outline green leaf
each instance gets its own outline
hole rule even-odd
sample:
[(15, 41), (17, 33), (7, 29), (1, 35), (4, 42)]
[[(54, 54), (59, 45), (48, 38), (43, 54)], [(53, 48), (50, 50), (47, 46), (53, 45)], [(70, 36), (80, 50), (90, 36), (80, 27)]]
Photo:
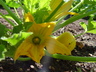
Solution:
[(40, 0), (24, 0), (24, 5), (27, 9), (24, 11), (26, 12), (26, 10), (29, 10), (29, 12), (31, 12), (34, 17), (34, 18), (37, 24), (38, 23), (43, 23), (46, 16), (47, 14), (48, 16), (48, 12), (50, 9), (50, 5), (49, 7), (50, 1), (51, 0), (42, 0), (44, 1)]
[(51, 0), (42, 0), (44, 1), (40, 0), (38, 1), (40, 1), (39, 4), (39, 9), (47, 8), (51, 8), (49, 6), (49, 4)]
[(29, 12), (35, 12), (36, 10), (35, 11), (36, 4), (40, 1), (38, 0), (25, 0), (23, 1), (24, 7), (25, 8), (26, 8), (25, 12), (28, 8)]
[(96, 34), (96, 21), (94, 21), (91, 17), (88, 21), (88, 24), (86, 24), (83, 22), (80, 23), (80, 24), (84, 29), (86, 33), (91, 33)]
[(5, 33), (5, 29), (6, 27), (0, 23), (0, 37), (4, 35)]
[(8, 3), (11, 1), (19, 1), (17, 0), (5, 0), (7, 4)]
[(1, 44), (0, 47), (0, 58), (4, 58), (4, 50), (5, 52), (4, 48), (5, 49), (4, 45)]
[(87, 26), (84, 22), (80, 22), (81, 27), (86, 31), (87, 31)]
[(7, 5), (10, 7), (14, 7), (17, 8), (21, 6), (19, 5), (18, 0), (5, 0)]
[(84, 0), (84, 3), (87, 4), (96, 4), (96, 0)]
[(10, 1), (6, 4), (10, 7), (11, 7), (15, 8), (13, 7), (17, 8), (20, 7), (19, 3), (15, 1)]
[(14, 57), (14, 56), (16, 49), (14, 46), (9, 46), (9, 50), (8, 50), (4, 53), (5, 55), (5, 57)]
[(38, 10), (35, 12), (33, 16), (34, 16), (36, 23), (43, 23), (46, 16), (47, 14), (48, 16), (48, 10), (45, 8)]
[(91, 33), (96, 34), (96, 27), (95, 29), (88, 31), (87, 32), (87, 33)]
[(33, 33), (31, 32), (21, 32), (18, 34), (14, 34), (10, 37), (8, 38), (4, 37), (0, 38), (5, 41), (6, 41), (12, 45), (12, 46), (17, 44), (24, 39), (25, 39)]
[(33, 22), (24, 22), (24, 26), (25, 30), (23, 31), (26, 31), (32, 26)]
[(92, 21), (94, 20), (91, 18), (88, 20), (88, 26), (87, 24), (88, 31), (92, 30), (96, 28), (96, 21)]
[(13, 31), (13, 33), (19, 33), (22, 29), (23, 31), (23, 26), (21, 24), (17, 26), (14, 26)]

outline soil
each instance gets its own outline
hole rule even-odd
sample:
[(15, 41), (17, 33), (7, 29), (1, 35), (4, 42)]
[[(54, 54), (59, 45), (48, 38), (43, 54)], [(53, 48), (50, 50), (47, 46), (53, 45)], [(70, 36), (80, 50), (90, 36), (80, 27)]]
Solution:
[[(12, 58), (8, 57), (7, 56), (4, 60), (0, 61), (0, 72), (96, 72), (96, 63), (86, 62), (80, 62), (74, 61), (62, 60), (53, 58), (51, 57), (45, 56), (41, 59), (41, 63), (39, 64), (33, 61), (34, 60), (25, 61), (21, 61), (17, 60), (15, 63), (14, 60)], [(87, 33), (85, 34), (80, 36), (76, 38), (77, 42), (77, 44), (76, 48), (72, 51), (72, 55), (75, 56), (86, 56), (95, 57), (96, 55), (96, 36), (95, 34)], [(79, 22), (83, 22), (87, 23), (87, 20), (83, 19), (79, 19), (81, 20), (78, 20), (58, 30), (57, 32), (53, 33), (53, 35), (57, 36), (63, 33), (64, 32), (68, 31), (72, 33), (74, 35), (80, 34), (80, 33), (84, 32), (83, 28), (79, 25)], [(12, 26), (7, 23), (4, 19), (0, 18), (0, 22), (4, 24), (7, 27), (12, 29)], [(2, 12), (4, 14), (8, 13), (3, 9), (1, 7), (0, 12)]]

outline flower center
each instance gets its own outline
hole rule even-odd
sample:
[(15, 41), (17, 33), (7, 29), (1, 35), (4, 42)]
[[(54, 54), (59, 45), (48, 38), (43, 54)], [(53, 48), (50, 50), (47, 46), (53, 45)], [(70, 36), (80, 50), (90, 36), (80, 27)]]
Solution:
[(32, 42), (36, 45), (40, 44), (41, 39), (38, 37), (34, 37), (32, 40)]

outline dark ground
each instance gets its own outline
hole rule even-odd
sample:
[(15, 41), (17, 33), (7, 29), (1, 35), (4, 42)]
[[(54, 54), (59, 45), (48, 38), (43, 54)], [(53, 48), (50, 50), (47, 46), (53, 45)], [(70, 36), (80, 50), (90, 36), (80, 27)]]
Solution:
[[(96, 63), (84, 62), (69, 61), (65, 60), (60, 60), (56, 59), (46, 56), (44, 56), (41, 61), (41, 64), (36, 63), (33, 61), (32, 60), (28, 61), (17, 61), (14, 63), (13, 59), (8, 57), (4, 60), (0, 61), (0, 72), (96, 72)], [(76, 38), (77, 42), (79, 42), (79, 44), (77, 44), (76, 48), (72, 51), (72, 55), (75, 56), (88, 56), (95, 57), (96, 55), (96, 35), (94, 34), (86, 33), (88, 34), (85, 34)], [(87, 20), (81, 19), (77, 21), (76, 21), (71, 24), (68, 25), (63, 28), (59, 29), (55, 34), (54, 32), (54, 35), (58, 35), (57, 36), (66, 31), (69, 31), (75, 35), (82, 33), (84, 30), (80, 27), (79, 22), (86, 22), (87, 24)], [(6, 21), (0, 18), (0, 22), (4, 24), (5, 25), (7, 26), (5, 27), (12, 28)], [(2, 9), (0, 9), (0, 12), (4, 12), (2, 13), (6, 14), (6, 11)]]

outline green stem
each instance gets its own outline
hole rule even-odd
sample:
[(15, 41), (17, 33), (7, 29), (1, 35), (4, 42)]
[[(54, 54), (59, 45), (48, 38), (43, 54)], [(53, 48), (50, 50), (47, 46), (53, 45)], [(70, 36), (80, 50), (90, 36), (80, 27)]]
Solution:
[(77, 8), (77, 7), (81, 6), (82, 3), (83, 5), (84, 0), (81, 0), (77, 5), (70, 10), (70, 12)]
[[(48, 50), (45, 50), (45, 54), (48, 56), (52, 57), (53, 58), (65, 60), (75, 61), (86, 62), (96, 62), (96, 57), (86, 57), (74, 56), (70, 56), (58, 54), (50, 54), (46, 51)], [(18, 60), (25, 61), (31, 60), (31, 58), (27, 57), (25, 58), (19, 57)]]
[(22, 22), (20, 20), (9, 8), (3, 1), (4, 0), (0, 0), (0, 3), (6, 10), (10, 15), (11, 17), (12, 15), (12, 17), (18, 24), (22, 24)]
[(31, 12), (26, 8), (26, 6), (22, 4), (22, 0), (20, 0), (19, 3), (20, 7), (22, 8), (25, 13)]
[(65, 26), (77, 20), (90, 15), (91, 14), (96, 12), (96, 9), (93, 10), (84, 14), (80, 14), (72, 17), (67, 20), (61, 24), (57, 25), (54, 29), (53, 31), (57, 31), (56, 30)]
[(1, 13), (0, 14), (7, 22), (8, 22), (13, 26), (15, 26), (15, 24), (7, 18)]
[(96, 57), (86, 57), (74, 56), (70, 56), (58, 54), (53, 54), (53, 55), (48, 53), (45, 49), (45, 51), (47, 56), (48, 56), (58, 59), (67, 60), (74, 61), (87, 62), (96, 62)]
[(20, 17), (15, 7), (14, 9), (14, 10), (17, 15), (19, 19)]
[(95, 1), (91, 0), (84, 0), (84, 3), (87, 4), (96, 4), (96, 1), (94, 0)]
[(96, 62), (96, 57), (86, 57), (74, 56), (69, 56), (63, 55), (55, 54), (50, 57), (52, 57), (58, 59), (67, 60), (74, 61), (87, 62)]
[(67, 15), (62, 16), (64, 17), (59, 18), (57, 22), (56, 21), (56, 26), (60, 24), (62, 21)]
[[(79, 14), (83, 14), (84, 13), (93, 7), (94, 7), (94, 5), (90, 5), (89, 7), (84, 10), (80, 12), (79, 13)], [(60, 24), (60, 22), (67, 16), (64, 16), (58, 20), (56, 26)], [(82, 4), (82, 2), (77, 5), (76, 6), (74, 9), (72, 8), (73, 9), (69, 11), (72, 11), (80, 5)], [(55, 29), (55, 31), (56, 31), (56, 30)]]
[(75, 37), (75, 38), (82, 35), (86, 33), (87, 32), (84, 32), (79, 34), (73, 37)]
[(64, 2), (63, 0), (57, 7), (47, 18), (44, 22), (48, 22), (55, 14), (62, 5)]
[[(81, 0), (76, 6), (72, 8), (69, 12), (71, 12), (78, 7), (85, 1), (83, 0)], [(57, 25), (67, 16), (64, 16), (62, 17), (58, 20), (56, 25)]]
[(28, 57), (25, 58), (21, 57), (20, 57), (17, 59), (21, 61), (27, 61), (32, 59)]
[(82, 14), (89, 10), (93, 7), (94, 7), (94, 3), (93, 5), (91, 5), (87, 8), (80, 12), (78, 13), (81, 14)]

